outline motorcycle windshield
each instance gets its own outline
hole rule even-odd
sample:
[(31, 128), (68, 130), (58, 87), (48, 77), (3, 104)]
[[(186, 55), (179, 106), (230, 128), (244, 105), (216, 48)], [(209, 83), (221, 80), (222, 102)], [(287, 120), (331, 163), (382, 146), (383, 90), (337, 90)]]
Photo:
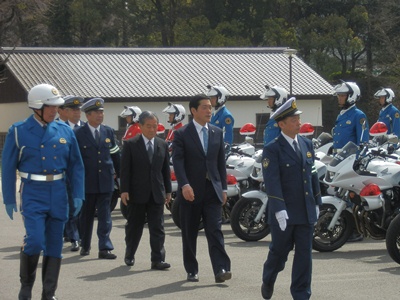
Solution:
[(332, 136), (329, 133), (323, 132), (318, 136), (317, 140), (319, 145), (319, 147), (321, 147), (328, 143), (333, 141), (333, 140)]
[(359, 149), (357, 145), (356, 144), (352, 142), (348, 142), (334, 157), (330, 163), (329, 165), (333, 167), (337, 166), (340, 163), (350, 156), (357, 153)]

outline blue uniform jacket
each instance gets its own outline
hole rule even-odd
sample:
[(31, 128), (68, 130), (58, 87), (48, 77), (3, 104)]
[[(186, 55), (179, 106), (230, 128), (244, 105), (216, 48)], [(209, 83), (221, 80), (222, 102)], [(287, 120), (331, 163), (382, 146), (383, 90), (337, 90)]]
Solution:
[(234, 119), (230, 111), (224, 105), (216, 111), (214, 115), (212, 116), (211, 121), (210, 123), (222, 129), (224, 133), (224, 142), (230, 144), (228, 145), (232, 145), (233, 141), (233, 137)]
[(100, 143), (98, 146), (87, 123), (83, 126), (75, 129), (74, 131), (76, 135), (85, 168), (85, 192), (93, 194), (100, 193), (110, 193), (114, 191), (114, 173), (119, 177), (120, 171), (120, 151), (118, 147), (113, 129), (105, 125), (100, 124)]
[(281, 131), (277, 123), (274, 119), (270, 118), (266, 125), (264, 132), (264, 146), (266, 146), (266, 145), (277, 137), (278, 137)]
[(289, 218), (287, 221), (287, 225), (304, 224), (313, 224), (317, 221), (316, 209), (316, 205), (322, 205), (318, 176), (314, 164), (314, 150), (311, 141), (298, 135), (298, 141), (302, 154), (302, 160), (300, 160), (292, 147), (281, 134), (277, 138), (266, 146), (263, 151), (263, 174), (266, 191), (268, 195), (268, 223), (278, 225), (275, 215), (275, 213), (286, 209)]
[(400, 137), (400, 115), (399, 111), (396, 107), (391, 104), (387, 106), (383, 108), (382, 108), (379, 114), (378, 122), (384, 122), (386, 125), (388, 129), (388, 134), (392, 133)]
[[(344, 147), (349, 141), (351, 141), (358, 145), (365, 142), (368, 142), (369, 138), (369, 127), (367, 119), (365, 114), (354, 105), (348, 109), (345, 113), (338, 115), (334, 128), (332, 129), (333, 133), (333, 149), (340, 149)], [(361, 141), (361, 136), (363, 131), (362, 126), (365, 119), (366, 125), (365, 132)]]
[(40, 125), (32, 115), (24, 121), (13, 124), (9, 129), (3, 149), (2, 160), (2, 188), (4, 204), (12, 204), (16, 203), (16, 170), (27, 173), (44, 175), (65, 173), (68, 181), (71, 183), (72, 197), (75, 198), (85, 199), (83, 182), (84, 174), (84, 169), (76, 138), (71, 128), (62, 121), (55, 121), (48, 124), (46, 131)]

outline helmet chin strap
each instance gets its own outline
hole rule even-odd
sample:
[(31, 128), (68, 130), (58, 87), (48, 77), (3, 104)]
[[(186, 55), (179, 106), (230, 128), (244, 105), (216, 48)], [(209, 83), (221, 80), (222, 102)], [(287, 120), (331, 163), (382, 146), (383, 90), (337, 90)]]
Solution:
[(42, 121), (43, 121), (47, 126), (48, 122), (44, 120), (43, 116), (44, 108), (44, 104), (41, 109), (40, 108), (41, 114), (38, 113), (38, 109), (35, 109), (34, 112), (41, 120)]

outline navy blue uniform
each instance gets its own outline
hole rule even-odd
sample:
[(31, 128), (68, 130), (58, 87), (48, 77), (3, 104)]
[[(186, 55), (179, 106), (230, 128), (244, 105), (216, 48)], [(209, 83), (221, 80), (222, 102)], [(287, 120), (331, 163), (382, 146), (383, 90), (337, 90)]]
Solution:
[[(335, 125), (333, 129), (333, 149), (340, 149), (344, 147), (349, 141), (351, 141), (358, 145), (361, 143), (368, 142), (369, 138), (369, 127), (367, 119), (365, 114), (354, 105), (344, 111), (338, 115)], [(363, 130), (362, 126), (365, 120), (366, 127), (363, 136), (362, 135)]]
[(110, 203), (114, 187), (114, 174), (119, 174), (120, 170), (120, 152), (116, 142), (115, 135), (113, 129), (104, 125), (100, 125), (100, 142), (98, 146), (87, 123), (85, 125), (74, 130), (77, 138), (85, 169), (85, 186), (86, 200), (82, 208), (80, 216), (81, 235), (81, 247), (86, 251), (90, 250), (91, 240), (93, 228), (94, 217), (97, 207), (98, 224), (97, 233), (99, 240), (99, 250), (110, 250), (114, 249), (113, 245), (110, 239), (110, 234), (112, 227), (110, 208)]
[(66, 188), (66, 180), (70, 181), (72, 197), (84, 199), (84, 188), (83, 183), (84, 169), (76, 138), (71, 128), (63, 122), (54, 121), (48, 124), (45, 130), (32, 115), (24, 121), (15, 123), (10, 127), (3, 150), (2, 159), (2, 190), (5, 204), (16, 204), (16, 171), (20, 171), (21, 179), (21, 205), (20, 209), (23, 216), (26, 232), (23, 249), (24, 253), (28, 255), (37, 255), (43, 250), (45, 256), (61, 258), (62, 244), (64, 225), (68, 218), (68, 200)]
[[(266, 191), (268, 195), (268, 205), (267, 210), (272, 240), (269, 253), (263, 269), (263, 284), (274, 284), (279, 272), (283, 270), (289, 252), (295, 247), (295, 252), (292, 271), (291, 293), (294, 299), (309, 299), (311, 292), (311, 284), (312, 264), (311, 260), (312, 242), (314, 224), (317, 220), (316, 206), (321, 204), (321, 198), (317, 173), (314, 166), (314, 151), (311, 141), (298, 135), (297, 138), (301, 153), (301, 160), (297, 155), (293, 148), (282, 134), (263, 149), (263, 174)], [(284, 210), (288, 213), (287, 227), (283, 232), (280, 228), (275, 214)]]

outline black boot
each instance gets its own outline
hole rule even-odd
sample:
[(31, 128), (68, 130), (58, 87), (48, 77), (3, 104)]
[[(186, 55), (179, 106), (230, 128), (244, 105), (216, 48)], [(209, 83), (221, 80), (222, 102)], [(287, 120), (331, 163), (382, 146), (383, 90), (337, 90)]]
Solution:
[(35, 281), (36, 275), (36, 271), (40, 254), (29, 256), (21, 250), (20, 255), (20, 276), (21, 288), (18, 297), (19, 300), (28, 300), (32, 298), (32, 289)]
[(44, 256), (42, 266), (42, 279), (43, 283), (42, 300), (56, 300), (55, 293), (57, 286), (58, 280), (61, 264), (61, 258), (52, 257), (48, 256)]

